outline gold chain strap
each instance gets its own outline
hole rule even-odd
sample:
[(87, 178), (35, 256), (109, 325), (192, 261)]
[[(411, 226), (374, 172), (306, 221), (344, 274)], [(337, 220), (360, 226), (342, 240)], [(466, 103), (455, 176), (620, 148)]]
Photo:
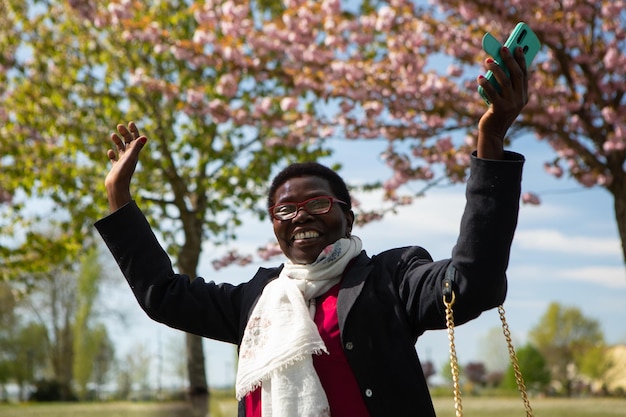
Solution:
[(532, 417), (533, 415), (532, 409), (528, 397), (525, 384), (519, 365), (518, 359), (512, 342), (511, 335), (508, 324), (505, 317), (505, 310), (501, 304), (498, 308), (503, 331), (507, 344), (509, 355), (514, 372), (516, 383), (525, 407), (527, 417)]
[(454, 321), (452, 307), (455, 301), (455, 294), (452, 290), (451, 295), (451, 299), (449, 303), (444, 295), (443, 301), (446, 308), (446, 324), (448, 331), (448, 336), (450, 348), (450, 363), (453, 383), (454, 401), (455, 413), (456, 417), (462, 417), (463, 415), (461, 392), (459, 382), (459, 370), (454, 339)]
[[(455, 413), (456, 417), (462, 417), (463, 413), (461, 393), (459, 381), (459, 369), (454, 338), (454, 320), (452, 307), (455, 301), (455, 294), (452, 290), (450, 302), (443, 296), (443, 302), (445, 306), (446, 319), (446, 323), (450, 348), (450, 364), (453, 383), (454, 401)], [(527, 417), (533, 417), (532, 409), (527, 395), (526, 388), (512, 341), (509, 327), (505, 317), (505, 311), (502, 305), (499, 305), (498, 310), (502, 324), (503, 331), (507, 344), (510, 359), (513, 369), (517, 386), (524, 404)]]

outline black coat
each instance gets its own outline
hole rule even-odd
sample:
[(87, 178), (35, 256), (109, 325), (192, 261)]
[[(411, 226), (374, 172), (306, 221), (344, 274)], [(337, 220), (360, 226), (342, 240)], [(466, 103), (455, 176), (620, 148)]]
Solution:
[[(454, 276), (455, 304), (455, 324), (461, 324), (502, 303), (506, 293), (506, 270), (518, 214), (523, 156), (507, 152), (505, 161), (489, 161), (472, 157), (471, 173), (466, 190), (467, 203), (462, 219), (458, 240), (449, 259), (434, 262), (426, 250), (418, 246), (393, 249), (369, 258), (364, 250), (349, 267), (344, 276), (338, 296), (337, 311), (344, 352), (359, 384), (363, 397), (372, 417), (404, 416), (435, 416), (428, 389), (415, 349), (416, 340), (425, 330), (446, 328), (442, 284), (447, 271)], [(239, 345), (249, 316), (265, 285), (278, 276), (281, 268), (261, 268), (249, 282), (238, 285), (218, 284), (175, 274), (170, 259), (157, 240), (140, 210), (133, 202), (98, 221), (96, 226), (128, 281), (140, 305), (150, 317), (169, 326), (202, 336)]]

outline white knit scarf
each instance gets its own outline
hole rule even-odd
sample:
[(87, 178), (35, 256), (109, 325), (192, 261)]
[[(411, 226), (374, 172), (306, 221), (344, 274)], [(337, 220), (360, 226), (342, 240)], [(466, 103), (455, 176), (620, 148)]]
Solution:
[(331, 417), (327, 398), (313, 365), (312, 354), (328, 353), (313, 320), (315, 310), (314, 299), (323, 294), (340, 281), (342, 274), (349, 262), (361, 252), (362, 242), (357, 236), (341, 239), (325, 248), (314, 263), (305, 265), (286, 263), (278, 278), (269, 283), (264, 289), (249, 319), (241, 342), (236, 385), (237, 400), (242, 400), (248, 393), (261, 386), (262, 417)]

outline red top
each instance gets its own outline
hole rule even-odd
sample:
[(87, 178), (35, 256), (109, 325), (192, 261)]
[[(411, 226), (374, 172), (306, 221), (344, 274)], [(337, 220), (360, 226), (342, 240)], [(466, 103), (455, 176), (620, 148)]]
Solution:
[[(313, 355), (313, 363), (322, 385), (326, 393), (330, 407), (332, 417), (370, 417), (362, 397), (357, 382), (344, 354), (341, 343), (339, 326), (336, 309), (338, 293), (341, 285), (337, 284), (317, 300), (318, 303), (314, 319), (321, 337), (325, 344), (329, 354)], [(257, 389), (246, 396), (245, 401), (246, 417), (261, 417), (261, 390)]]

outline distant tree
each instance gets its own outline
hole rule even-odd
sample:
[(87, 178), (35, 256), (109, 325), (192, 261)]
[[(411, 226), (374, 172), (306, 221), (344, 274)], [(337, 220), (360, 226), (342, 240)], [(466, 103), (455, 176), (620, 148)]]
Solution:
[(582, 356), (578, 362), (580, 373), (591, 379), (596, 381), (605, 380), (607, 375), (610, 371), (613, 368), (617, 365), (614, 361), (610, 353), (611, 349), (607, 346), (601, 345), (597, 345), (589, 348)]
[(37, 284), (24, 297), (21, 307), (21, 312), (29, 321), (45, 328), (46, 357), (49, 365), (47, 374), (41, 376), (48, 382), (55, 382), (54, 386), (59, 388), (61, 400), (74, 399), (74, 375), (76, 370), (80, 377), (79, 387), (84, 387), (91, 376), (98, 347), (101, 343), (103, 336), (97, 336), (101, 331), (90, 318), (96, 302), (97, 288), (102, 274), (95, 251), (85, 250), (82, 255), (77, 255), (71, 268), (64, 263), (60, 265), (49, 265), (47, 269), (33, 274), (29, 279), (37, 279)]
[(107, 329), (104, 325), (100, 324), (90, 330), (90, 338), (92, 342), (94, 355), (92, 360), (94, 361), (91, 374), (91, 381), (94, 385), (94, 399), (100, 399), (100, 391), (102, 387), (107, 381), (113, 367), (115, 359), (115, 350), (114, 345), (109, 337)]
[(430, 360), (428, 360), (421, 363), (423, 372), (427, 382), (428, 384), (428, 380), (437, 373), (435, 367), (434, 363)]
[(77, 298), (76, 305), (76, 310), (73, 314), (73, 378), (79, 399), (86, 400), (88, 393), (86, 385), (94, 380), (96, 366), (106, 366), (102, 361), (111, 359), (111, 346), (105, 327), (96, 323), (93, 318), (94, 305), (98, 295), (98, 289), (103, 275), (96, 248), (90, 248), (80, 259), (80, 267), (77, 273), (75, 289)]
[(20, 304), (15, 295), (12, 283), (6, 283), (0, 282), (0, 390), (4, 390), (4, 385), (10, 381), (16, 384), (19, 390), (18, 397), (22, 400), (26, 399), (26, 387), (34, 381), (37, 374), (42, 372), (46, 365), (47, 337), (45, 326), (25, 320), (19, 309)]
[(41, 389), (45, 391), (52, 387), (59, 390), (60, 400), (68, 400), (76, 398), (72, 390), (74, 350), (74, 334), (73, 325), (77, 306), (76, 275), (70, 270), (52, 267), (49, 271), (38, 273), (38, 286), (27, 299), (29, 309), (37, 322), (46, 327), (46, 334), (48, 350), (48, 358), (51, 371)]
[(20, 328), (13, 342), (14, 349), (13, 374), (16, 382), (20, 388), (20, 399), (26, 399), (26, 389), (28, 385), (33, 383), (39, 376), (45, 374), (49, 364), (47, 335), (45, 326), (34, 322), (29, 322)]
[(156, 376), (150, 371), (154, 369), (153, 356), (144, 343), (138, 343), (132, 350), (132, 352), (127, 354), (123, 361), (120, 365), (119, 374), (121, 378), (121, 386), (122, 390), (127, 392), (128, 397), (125, 399), (134, 398), (147, 398), (153, 386), (150, 382), (150, 378)]
[(500, 327), (492, 327), (479, 341), (479, 353), (478, 351), (480, 361), (484, 363), (488, 372), (495, 372), (499, 371), (504, 372), (509, 363), (509, 356), (502, 328)]
[[(451, 366), (450, 367), (450, 362), (445, 362), (441, 365), (440, 372), (440, 373), (445, 381), (450, 383), (451, 385), (453, 380)], [(464, 372), (465, 374), (465, 370), (463, 366), (459, 366), (458, 373), (459, 371), (459, 378), (461, 379), (465, 377)]]
[(8, 353), (12, 342), (11, 340), (17, 324), (17, 318), (15, 312), (15, 308), (16, 300), (9, 284), (4, 282), (0, 281), (0, 401), (5, 394), (5, 386), (11, 378), (11, 365), (12, 359)]
[(487, 373), (486, 368), (484, 363), (480, 362), (470, 362), (464, 366), (464, 374), (469, 381), (479, 386), (484, 386), (486, 382), (486, 377)]
[(504, 377), (504, 371), (489, 371), (485, 377), (486, 383), (487, 386), (492, 387), (497, 387), (501, 385)]
[(558, 303), (551, 303), (546, 311), (537, 324), (529, 333), (530, 340), (544, 358), (552, 374), (552, 378), (561, 382), (567, 395), (571, 395), (574, 381), (584, 362), (585, 355), (592, 350), (604, 346), (604, 336), (598, 321), (584, 316), (578, 307), (568, 307), (562, 306)]
[[(551, 378), (550, 371), (545, 360), (537, 348), (530, 344), (528, 344), (516, 350), (520, 371), (523, 377), (525, 385), (528, 389), (532, 389), (538, 391), (543, 391), (550, 382)], [(510, 364), (504, 375), (502, 382), (503, 387), (511, 389), (517, 389), (517, 384), (515, 375), (512, 364)]]
[[(75, 353), (74, 362), (74, 369), (73, 380), (77, 389), (77, 395), (80, 400), (88, 399), (93, 394), (98, 398), (99, 392), (99, 388), (105, 383), (107, 375), (112, 366), (115, 356), (114, 346), (109, 337), (107, 329), (103, 324), (98, 324), (81, 332), (80, 340), (75, 340), (75, 344), (78, 348)], [(89, 382), (95, 385), (95, 392), (91, 393), (88, 388)]]

